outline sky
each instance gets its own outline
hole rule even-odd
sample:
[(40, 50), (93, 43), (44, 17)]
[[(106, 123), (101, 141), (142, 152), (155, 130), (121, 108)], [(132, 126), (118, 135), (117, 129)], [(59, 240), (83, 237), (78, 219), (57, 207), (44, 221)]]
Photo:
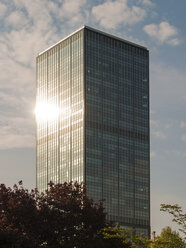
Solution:
[(88, 25), (93, 27), (147, 47), (150, 53), (150, 106), (151, 112), (150, 116), (151, 132), (151, 229), (159, 234), (162, 228), (170, 224), (174, 229), (178, 228), (172, 225), (170, 216), (159, 211), (161, 203), (179, 204), (186, 210), (186, 101), (186, 37), (185, 18), (186, 0), (170, 0), (166, 1), (158, 0), (50, 0), (0, 0), (0, 182), (12, 187), (18, 180), (23, 180), (24, 186), (30, 189), (35, 187), (35, 118), (34, 114), (36, 85), (35, 66), (36, 57), (39, 53), (71, 33), (83, 25)]

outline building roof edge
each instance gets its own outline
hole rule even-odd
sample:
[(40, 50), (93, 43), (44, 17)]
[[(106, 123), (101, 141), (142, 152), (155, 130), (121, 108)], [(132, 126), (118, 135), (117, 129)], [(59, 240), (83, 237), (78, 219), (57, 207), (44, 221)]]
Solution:
[(116, 39), (134, 46), (136, 46), (140, 48), (142, 48), (146, 50), (148, 50), (147, 47), (140, 45), (130, 41), (124, 39), (116, 36), (114, 35), (112, 35), (103, 31), (96, 29), (86, 25), (85, 25), (81, 26), (81, 27), (70, 34), (57, 42), (51, 46), (47, 48), (38, 54), (39, 57), (41, 55), (52, 48), (63, 41), (67, 39), (71, 36), (85, 28), (92, 31), (99, 33), (112, 38)]
[(96, 32), (107, 36), (113, 38), (124, 42), (138, 47), (142, 48), (146, 50), (148, 50), (147, 47), (140, 45), (130, 41), (124, 39), (119, 37), (105, 32), (91, 27), (86, 25), (83, 25), (85, 26), (83, 27)]
[(67, 39), (74, 34), (85, 28), (85, 25), (81, 26), (81, 27), (70, 34), (57, 42), (44, 50), (38, 54), (38, 56), (42, 55), (44, 53), (49, 50), (53, 47), (65, 40)]

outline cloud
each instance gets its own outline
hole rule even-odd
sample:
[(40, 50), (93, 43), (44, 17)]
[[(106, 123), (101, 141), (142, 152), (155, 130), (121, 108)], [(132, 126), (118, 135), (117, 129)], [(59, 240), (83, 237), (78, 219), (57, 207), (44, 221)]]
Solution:
[(35, 125), (33, 111), (34, 101), (33, 103), (34, 94), (30, 94), (29, 90), (24, 92), (21, 90), (6, 89), (2, 89), (0, 93), (0, 111), (1, 115), (0, 124), (0, 149), (4, 149), (26, 147), (33, 147), (35, 142), (35, 133), (34, 129)]
[(180, 127), (182, 128), (186, 127), (186, 122), (182, 121), (180, 123)]
[(166, 139), (166, 136), (163, 132), (155, 130), (151, 130), (152, 136), (159, 139), (164, 140)]
[(180, 157), (180, 156), (185, 157), (186, 156), (186, 152), (182, 150), (167, 150), (166, 153), (167, 154), (170, 156), (170, 155), (174, 155)]
[(186, 99), (186, 95), (183, 95), (182, 97), (185, 101)]
[(86, 3), (86, 0), (65, 0), (62, 6), (62, 9), (60, 11), (63, 16), (67, 18), (71, 18), (75, 15), (80, 12), (83, 7)]
[[(85, 0), (64, 0), (63, 4), (61, 8), (58, 12), (58, 19), (60, 20), (61, 18), (67, 20), (67, 21), (66, 25), (71, 26), (81, 26), (79, 25), (81, 22), (81, 25), (88, 21), (87, 18), (86, 4), (88, 2)], [(53, 13), (56, 14), (57, 12)]]
[(150, 151), (150, 157), (152, 158), (156, 156), (156, 152), (152, 151), (151, 153)]
[(155, 120), (150, 120), (150, 124), (151, 126), (155, 126), (158, 127), (159, 126), (159, 122)]
[(102, 4), (93, 7), (92, 10), (92, 15), (101, 26), (105, 28), (110, 29), (117, 28), (120, 24), (127, 25), (132, 25), (138, 23), (138, 22), (143, 20), (146, 15), (146, 13), (144, 9), (140, 7), (136, 6), (129, 7), (127, 3), (127, 0), (117, 0), (113, 1), (107, 1)]
[(150, 0), (138, 0), (138, 2), (137, 3), (141, 5), (144, 5), (146, 7), (153, 7), (156, 5)]
[(178, 33), (177, 28), (171, 25), (167, 22), (162, 22), (158, 25), (159, 24), (151, 24), (144, 26), (143, 30), (152, 38), (153, 38), (161, 44), (166, 43), (170, 45), (171, 45), (175, 46), (180, 44), (180, 42), (178, 38), (175, 38), (175, 37)]
[(186, 135), (183, 135), (181, 138), (182, 141), (186, 141)]
[(146, 5), (151, 7), (154, 6), (154, 3), (149, 0), (142, 0), (142, 4)]
[(158, 113), (158, 109), (160, 111), (164, 110), (172, 109), (172, 111), (177, 111), (181, 109), (181, 108), (185, 108), (185, 101), (182, 100), (184, 95), (186, 91), (186, 85), (185, 83), (186, 79), (186, 75), (185, 71), (158, 61), (154, 62), (152, 61), (150, 65), (151, 85), (151, 105)]
[(172, 128), (177, 125), (177, 120), (169, 119), (168, 119), (166, 124), (164, 126), (165, 129), (169, 129)]
[(167, 40), (167, 43), (173, 46), (176, 46), (180, 44), (180, 40), (177, 38), (172, 38), (174, 39)]
[(35, 145), (35, 141), (34, 122), (33, 114), (30, 113), (30, 115), (27, 115), (27, 118), (18, 116), (13, 116), (13, 113), (8, 116), (5, 114), (1, 114), (0, 129), (0, 138), (1, 136), (0, 143), (0, 149), (20, 148), (21, 147), (32, 147)]
[(22, 11), (16, 11), (12, 12), (8, 17), (7, 15), (6, 20), (5, 22), (7, 26), (13, 26), (11, 27), (18, 29), (16, 28), (20, 28), (22, 27), (28, 23), (27, 19), (25, 15)]
[(7, 6), (5, 4), (1, 3), (0, 4), (0, 18), (2, 18), (6, 12), (7, 8)]
[(43, 1), (37, 0), (7, 0), (6, 5), (0, 3), (0, 17), (6, 13), (6, 17), (1, 20), (0, 51), (0, 69), (1, 67), (0, 79), (0, 149), (8, 149), (16, 147), (30, 147), (34, 146), (35, 132), (35, 124), (32, 111), (35, 103), (35, 60), (38, 53), (42, 51), (70, 33), (75, 30), (76, 26), (80, 27), (85, 11), (86, 13), (86, 0), (53, 1), (47, 0)]
[(1, 129), (0, 133), (1, 137), (0, 144), (0, 148), (1, 150), (6, 149), (18, 148), (25, 147), (23, 148), (30, 147), (34, 147), (35, 144), (34, 137), (28, 134), (27, 135), (19, 134), (21, 135), (16, 134), (8, 133), (9, 134), (7, 137), (7, 132), (3, 130), (4, 131), (3, 133)]
[(150, 108), (150, 113), (151, 115), (156, 114), (156, 111), (151, 109)]

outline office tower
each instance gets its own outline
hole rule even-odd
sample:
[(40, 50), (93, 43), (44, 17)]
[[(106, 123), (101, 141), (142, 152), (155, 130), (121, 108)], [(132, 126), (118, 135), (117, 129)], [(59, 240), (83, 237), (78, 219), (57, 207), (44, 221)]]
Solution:
[(37, 119), (37, 186), (40, 191), (44, 191), (47, 187), (47, 183), (51, 180), (55, 183), (69, 181), (84, 181), (87, 185), (88, 195), (96, 201), (103, 200), (108, 219), (117, 222), (126, 227), (134, 227), (138, 232), (150, 235), (150, 214), (149, 131), (149, 54), (146, 48), (91, 28), (85, 26), (46, 50), (37, 56), (37, 105), (36, 109)]

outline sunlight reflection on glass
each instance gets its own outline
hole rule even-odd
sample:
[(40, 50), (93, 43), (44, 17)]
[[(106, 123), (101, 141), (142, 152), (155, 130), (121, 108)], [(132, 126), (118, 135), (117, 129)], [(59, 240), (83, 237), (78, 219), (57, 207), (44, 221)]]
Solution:
[(48, 103), (42, 102), (41, 102), (37, 104), (35, 108), (35, 113), (37, 122), (48, 121), (53, 121), (57, 120), (60, 115), (60, 120), (64, 120), (70, 117), (71, 113), (71, 108), (69, 107), (57, 108), (59, 107), (55, 104)]
[(45, 121), (57, 120), (57, 119), (59, 115), (59, 109), (55, 104), (51, 104), (42, 102), (37, 104), (35, 109), (36, 119), (38, 122)]

